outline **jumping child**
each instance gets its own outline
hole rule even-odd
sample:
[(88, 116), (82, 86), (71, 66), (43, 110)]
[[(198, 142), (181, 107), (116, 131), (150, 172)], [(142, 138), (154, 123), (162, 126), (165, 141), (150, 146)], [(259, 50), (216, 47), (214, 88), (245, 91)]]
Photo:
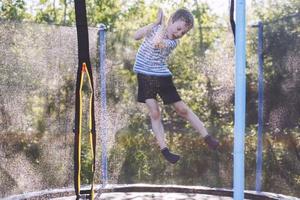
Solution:
[(166, 26), (164, 22), (164, 15), (161, 9), (159, 9), (156, 22), (143, 27), (137, 30), (134, 36), (135, 41), (144, 38), (144, 40), (139, 49), (136, 56), (136, 60), (134, 66), (134, 71), (137, 75), (138, 85), (138, 102), (145, 103), (149, 111), (153, 131), (160, 147), (162, 153), (166, 160), (173, 164), (175, 164), (180, 158), (180, 156), (170, 152), (165, 141), (164, 130), (161, 118), (161, 114), (158, 102), (157, 101), (157, 95), (160, 96), (164, 104), (172, 104), (178, 114), (189, 122), (192, 126), (204, 139), (209, 148), (216, 150), (220, 143), (208, 133), (202, 121), (194, 113), (182, 100), (179, 95), (176, 88), (173, 83), (172, 74), (168, 68), (167, 61), (170, 54), (177, 46), (180, 38), (193, 28), (194, 24), (194, 19), (192, 14), (186, 9), (179, 9), (171, 15)]

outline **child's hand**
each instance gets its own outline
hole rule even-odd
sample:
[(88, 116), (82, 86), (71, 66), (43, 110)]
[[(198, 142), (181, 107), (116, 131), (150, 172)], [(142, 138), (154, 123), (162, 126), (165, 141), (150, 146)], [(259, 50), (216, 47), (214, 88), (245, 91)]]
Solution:
[(162, 40), (161, 42), (154, 44), (155, 48), (157, 48), (162, 49), (166, 47), (166, 46)]
[(155, 48), (165, 48), (165, 43), (164, 45), (163, 39), (165, 32), (165, 21), (163, 12), (161, 8), (160, 8), (157, 14), (157, 19), (156, 24), (159, 25), (159, 24), (161, 25), (156, 33), (156, 34), (153, 39), (153, 43)]
[(155, 23), (157, 25), (162, 24), (163, 20), (164, 22), (164, 16), (163, 11), (160, 7), (157, 14), (157, 19)]
[(153, 39), (153, 43), (155, 48), (165, 48), (165, 44), (163, 40), (164, 35), (165, 33), (165, 29), (163, 25), (160, 26), (156, 33), (156, 34)]

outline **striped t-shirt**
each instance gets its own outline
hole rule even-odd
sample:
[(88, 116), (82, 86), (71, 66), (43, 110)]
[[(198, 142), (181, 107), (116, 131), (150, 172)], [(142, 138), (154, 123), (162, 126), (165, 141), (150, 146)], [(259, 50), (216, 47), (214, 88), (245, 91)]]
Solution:
[(175, 49), (178, 43), (178, 40), (164, 39), (162, 40), (165, 44), (166, 48), (155, 48), (153, 42), (152, 42), (154, 37), (160, 26), (158, 25), (159, 26), (155, 26), (145, 38), (139, 49), (137, 53), (135, 62), (134, 67), (133, 69), (135, 73), (139, 73), (148, 75), (159, 76), (168, 76), (172, 75), (172, 74), (168, 68), (167, 61), (168, 57), (172, 51), (174, 49)]

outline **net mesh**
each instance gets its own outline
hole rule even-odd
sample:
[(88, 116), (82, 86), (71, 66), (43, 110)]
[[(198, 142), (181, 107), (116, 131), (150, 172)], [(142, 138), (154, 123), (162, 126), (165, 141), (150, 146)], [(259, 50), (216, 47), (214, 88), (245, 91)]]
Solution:
[[(162, 117), (168, 145), (183, 157), (178, 165), (170, 166), (161, 156), (154, 136), (146, 107), (136, 103), (137, 87), (136, 77), (132, 70), (137, 49), (140, 43), (133, 40), (133, 31), (123, 30), (107, 32), (106, 86), (107, 92), (107, 114), (101, 112), (100, 79), (99, 75), (97, 29), (89, 28), (90, 52), (94, 75), (97, 140), (96, 169), (95, 182), (101, 184), (101, 156), (102, 150), (101, 141), (104, 137), (101, 129), (106, 123), (107, 131), (108, 173), (108, 183), (142, 183), (199, 185), (228, 188), (232, 188), (233, 140), (234, 52), (232, 33), (230, 28), (210, 27), (202, 27), (201, 31), (195, 28), (184, 38), (169, 60), (170, 68), (174, 76), (174, 82), (182, 98), (201, 119), (209, 131), (221, 141), (220, 152), (211, 152), (199, 136), (182, 118), (178, 117), (171, 106), (164, 106), (160, 103), (162, 110)], [(76, 73), (77, 69), (77, 39), (75, 27), (69, 27), (4, 21), (0, 21), (0, 65), (1, 69), (0, 80), (0, 197), (52, 188), (73, 187), (73, 130)], [(264, 190), (279, 193), (299, 195), (299, 146), (300, 142), (299, 131), (299, 80), (299, 17), (265, 25), (264, 33), (265, 95), (264, 107), (264, 143), (265, 147), (264, 158)], [(246, 172), (246, 189), (254, 189), (257, 121), (257, 33), (255, 28), (248, 28), (247, 85)], [(91, 159), (87, 147), (84, 154), (82, 182), (87, 185), (91, 180), (90, 167)], [(85, 99), (83, 120), (88, 121), (88, 101)], [(100, 120), (103, 113), (108, 115), (106, 122)], [(85, 95), (89, 93), (88, 85), (84, 86)], [(89, 146), (86, 134), (84, 146)], [(274, 181), (281, 182), (277, 186), (273, 186)]]
[[(0, 25), (1, 67), (0, 91), (1, 113), (0, 117), (1, 145), (1, 168), (0, 172), (1, 186), (1, 196), (4, 196), (49, 188), (72, 186), (73, 180), (73, 127), (75, 94), (75, 85), (77, 66), (77, 37), (75, 28), (58, 26), (1, 21)], [(96, 65), (97, 45), (97, 29), (91, 29), (89, 33), (91, 57), (94, 65)]]

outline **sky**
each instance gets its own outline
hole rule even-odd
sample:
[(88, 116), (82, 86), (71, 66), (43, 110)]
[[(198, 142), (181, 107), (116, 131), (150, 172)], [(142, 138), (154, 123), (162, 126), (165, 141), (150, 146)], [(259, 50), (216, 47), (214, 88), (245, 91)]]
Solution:
[[(199, 0), (201, 1), (197, 0), (200, 2), (207, 3), (215, 14), (219, 15), (223, 15), (223, 14), (228, 12), (229, 8), (228, 5), (229, 7), (229, 1), (231, 0)], [(145, 0), (146, 3), (150, 3), (156, 0)], [(161, 6), (163, 7), (168, 7), (167, 3), (166, 5)], [(191, 0), (192, 3), (195, 0)], [(174, 0), (175, 2), (179, 0)]]
[(222, 15), (225, 13), (227, 13), (229, 10), (229, 0), (203, 0), (200, 2), (204, 2), (208, 4), (214, 13)]
[[(228, 13), (229, 7), (229, 1), (231, 0), (200, 0), (200, 2), (203, 2), (208, 3), (208, 4), (214, 13), (218, 15), (223, 15), (224, 13)], [(36, 5), (38, 4), (39, 0), (25, 0), (28, 9), (34, 5)], [(146, 3), (149, 3), (153, 1), (154, 0), (145, 0)], [(166, 7), (169, 5), (163, 5)], [(34, 12), (34, 10), (31, 10), (31, 12)], [(175, 1), (177, 0), (173, 0)], [(192, 1), (194, 0), (190, 0)], [(35, 7), (37, 6), (33, 6)]]

